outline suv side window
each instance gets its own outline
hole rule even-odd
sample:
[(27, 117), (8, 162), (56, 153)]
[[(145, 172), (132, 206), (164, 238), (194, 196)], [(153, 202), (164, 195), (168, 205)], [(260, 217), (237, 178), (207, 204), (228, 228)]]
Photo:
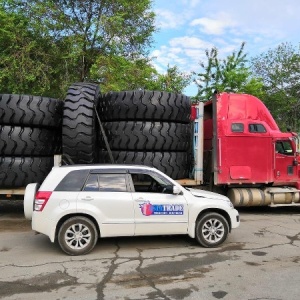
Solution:
[(159, 176), (159, 174), (156, 174), (152, 176), (148, 174), (138, 173), (132, 173), (131, 175), (134, 187), (135, 192), (140, 192), (159, 193), (163, 193), (172, 194), (173, 188), (173, 184), (165, 179), (164, 177)]
[(126, 174), (90, 174), (83, 189), (84, 191), (109, 192), (125, 192), (127, 191), (126, 182)]
[(87, 180), (83, 189), (83, 191), (99, 191), (99, 187), (98, 176), (97, 174), (90, 174)]
[(57, 186), (55, 189), (55, 191), (79, 191), (81, 190), (84, 183), (89, 172), (89, 170), (76, 170), (68, 173)]

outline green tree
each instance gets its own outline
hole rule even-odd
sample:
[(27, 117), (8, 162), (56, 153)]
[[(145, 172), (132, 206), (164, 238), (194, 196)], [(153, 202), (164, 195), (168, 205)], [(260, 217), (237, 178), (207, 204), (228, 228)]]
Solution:
[[(32, 34), (31, 41), (36, 43), (34, 47), (39, 55), (33, 59), (38, 65), (27, 65), (25, 69), (31, 74), (35, 72), (39, 63), (48, 81), (48, 86), (44, 81), (32, 80), (35, 85), (42, 85), (46, 93), (57, 89), (57, 94), (61, 94), (65, 87), (75, 81), (86, 81), (94, 79), (94, 71), (95, 61), (100, 62), (99, 57), (112, 56), (123, 56), (129, 60), (138, 56), (142, 57), (146, 55), (152, 40), (152, 34), (155, 30), (154, 23), (154, 14), (151, 10), (152, 0), (131, 1), (127, 0), (104, 0), (100, 1), (94, 0), (0, 0), (0, 5), (4, 14), (14, 15), (25, 21), (23, 27), (18, 29), (21, 35)], [(21, 61), (14, 61), (14, 55), (17, 51), (13, 48), (7, 56), (7, 68), (9, 68), (9, 55), (12, 59), (11, 64), (17, 64)], [(5, 31), (9, 34), (17, 32), (12, 26)], [(17, 41), (16, 46), (23, 48), (24, 44)], [(7, 40), (6, 47), (10, 48), (12, 41)], [(98, 83), (105, 82), (100, 77)], [(7, 81), (13, 81), (11, 76)], [(18, 91), (23, 92), (22, 86)], [(51, 77), (49, 73), (57, 75)], [(93, 74), (90, 73), (93, 66)]]
[(245, 43), (242, 43), (238, 52), (235, 51), (224, 59), (219, 59), (219, 53), (217, 48), (213, 48), (210, 50), (206, 50), (205, 55), (206, 53), (207, 62), (200, 62), (201, 72), (197, 74), (195, 80), (194, 80), (198, 87), (198, 92), (196, 96), (196, 100), (209, 100), (211, 97), (214, 91), (223, 92), (227, 92), (246, 93), (254, 95), (258, 97), (262, 97), (263, 93), (261, 80), (253, 77), (249, 67), (246, 66), (247, 62), (246, 55), (244, 52)]
[(52, 41), (48, 38), (35, 35), (28, 27), (28, 19), (19, 14), (13, 13), (8, 13), (0, 6), (0, 91), (8, 93), (30, 93), (43, 94), (50, 90), (52, 80), (56, 75), (53, 67), (54, 63), (52, 58), (55, 57), (57, 48), (52, 46)]
[(171, 67), (168, 66), (166, 74), (159, 74), (155, 68), (152, 65), (149, 59), (137, 57), (128, 59), (123, 56), (107, 55), (105, 56), (99, 56), (97, 60), (91, 68), (91, 76), (94, 82), (101, 81), (102, 92), (128, 90), (138, 89), (157, 90), (178, 93), (182, 93), (184, 89), (191, 81), (191, 75), (179, 71), (177, 66)]
[(57, 39), (63, 39), (68, 36), (69, 41), (73, 46), (73, 52), (69, 53), (78, 59), (78, 74), (81, 81), (89, 78), (89, 74), (90, 68), (97, 56), (109, 53), (128, 55), (135, 53), (145, 53), (146, 46), (149, 46), (152, 40), (151, 36), (154, 30), (154, 13), (150, 11), (151, 5), (151, 0), (132, 1), (128, 0), (103, 0), (99, 1), (95, 0), (28, 0), (19, 1), (19, 7), (31, 20), (32, 27), (41, 30), (42, 35), (45, 32)]
[(183, 93), (184, 88), (188, 86), (191, 81), (191, 74), (186, 73), (179, 71), (178, 67), (177, 66), (173, 66), (173, 67), (168, 66), (165, 74), (158, 74), (154, 77), (152, 81), (148, 81), (148, 84), (146, 84), (146, 88), (152, 90), (160, 90), (169, 92), (182, 93)]
[(294, 131), (300, 132), (300, 47), (295, 47), (289, 43), (283, 43), (273, 49), (269, 49), (268, 51), (257, 56), (252, 59), (251, 64), (254, 73), (261, 78), (264, 84), (265, 96), (264, 101), (279, 125), (283, 129), (291, 128)]
[(100, 82), (102, 87), (102, 92), (115, 91), (127, 90), (140, 89), (146, 89), (155, 76), (157, 76), (157, 72), (151, 65), (148, 59), (139, 57), (135, 58), (131, 57), (129, 59), (123, 56), (111, 55), (102, 55), (104, 56), (99, 56), (91, 68), (91, 72), (90, 72), (92, 80), (96, 82)]

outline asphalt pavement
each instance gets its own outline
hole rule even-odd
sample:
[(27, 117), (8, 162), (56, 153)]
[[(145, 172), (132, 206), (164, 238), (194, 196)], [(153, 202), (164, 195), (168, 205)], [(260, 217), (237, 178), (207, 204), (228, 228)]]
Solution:
[(300, 296), (299, 286), (300, 278), (300, 206), (289, 206), (239, 209), (241, 217), (241, 226), (231, 232), (228, 239), (221, 247), (214, 249), (201, 248), (193, 239), (186, 236), (129, 237), (100, 239), (92, 253), (84, 256), (71, 257), (64, 254), (56, 244), (52, 244), (48, 238), (40, 234), (36, 235), (31, 229), (30, 224), (23, 216), (22, 201), (0, 201), (0, 299), (31, 299), (73, 299), (138, 299), (191, 299), (268, 300), (298, 300)]

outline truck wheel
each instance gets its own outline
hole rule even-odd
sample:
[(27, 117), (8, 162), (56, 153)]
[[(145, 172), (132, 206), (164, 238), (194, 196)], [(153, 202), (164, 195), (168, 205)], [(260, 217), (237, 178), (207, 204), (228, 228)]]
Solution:
[(98, 239), (98, 235), (97, 230), (94, 223), (88, 218), (79, 216), (75, 216), (68, 219), (62, 224), (59, 230), (58, 235), (58, 242), (62, 250), (69, 255), (83, 255), (89, 253), (93, 249), (96, 244)]
[(184, 95), (166, 92), (135, 90), (133, 91), (111, 92), (104, 95), (101, 99), (99, 106), (99, 108), (101, 119), (105, 121), (136, 120), (162, 121), (184, 123), (190, 123), (191, 106), (189, 97)]
[(96, 159), (97, 135), (97, 129), (98, 123), (95, 112), (94, 107), (97, 108), (100, 95), (99, 85), (88, 83), (74, 83), (68, 90), (64, 105), (63, 115), (62, 138), (62, 148), (63, 154), (71, 158), (74, 163), (94, 163)]
[(24, 199), (23, 206), (24, 204), (24, 214), (26, 219), (30, 220), (32, 219), (32, 215), (34, 208), (34, 206), (35, 196), (38, 190), (39, 186), (40, 185), (36, 183), (32, 183), (27, 185), (25, 190)]
[(4, 188), (10, 188), (23, 187), (30, 183), (36, 182), (41, 184), (42, 182), (48, 174), (52, 168), (54, 164), (54, 157), (9, 157), (0, 157), (0, 186)]
[(186, 151), (190, 149), (191, 144), (192, 124), (185, 124), (170, 122), (160, 122), (124, 121), (118, 122), (107, 122), (102, 124), (106, 130), (108, 140), (112, 150), (147, 151)]
[[(190, 153), (186, 152), (159, 152), (119, 151), (112, 151), (112, 153), (115, 163), (124, 164), (135, 164), (151, 166), (156, 168), (169, 176), (174, 179), (178, 179), (187, 178), (192, 164), (192, 158)], [(102, 150), (99, 154), (99, 163), (110, 163), (110, 159), (107, 151)]]
[(25, 127), (5, 125), (0, 125), (0, 155), (7, 156), (50, 156), (58, 153), (61, 147), (61, 137), (60, 130), (53, 128), (43, 128)]
[(207, 213), (197, 220), (195, 231), (196, 241), (197, 239), (198, 243), (204, 247), (216, 247), (223, 243), (226, 239), (229, 231), (228, 221), (221, 215), (217, 213)]
[(34, 127), (52, 127), (59, 128), (61, 127), (62, 115), (63, 102), (57, 99), (50, 98), (46, 97), (26, 95), (8, 94), (0, 94), (0, 125), (36, 126)]

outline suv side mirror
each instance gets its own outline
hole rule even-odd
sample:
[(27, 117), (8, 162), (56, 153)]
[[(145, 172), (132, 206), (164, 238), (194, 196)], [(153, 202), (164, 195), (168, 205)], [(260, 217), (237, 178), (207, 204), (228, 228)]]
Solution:
[(177, 186), (173, 186), (173, 194), (176, 195), (180, 194), (181, 193), (181, 189)]

